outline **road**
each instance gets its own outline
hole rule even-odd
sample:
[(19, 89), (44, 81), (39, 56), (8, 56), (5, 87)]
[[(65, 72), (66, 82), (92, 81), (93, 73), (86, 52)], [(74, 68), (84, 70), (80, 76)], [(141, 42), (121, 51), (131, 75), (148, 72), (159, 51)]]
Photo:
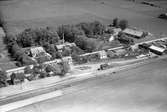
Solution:
[(167, 59), (162, 59), (134, 69), (120, 72), (118, 73), (103, 77), (97, 77), (89, 79), (76, 83), (70, 87), (63, 90), (65, 95), (61, 97), (55, 98), (20, 108), (11, 112), (86, 112), (125, 112), (167, 112), (167, 76), (166, 71), (167, 73), (166, 65), (167, 67)]

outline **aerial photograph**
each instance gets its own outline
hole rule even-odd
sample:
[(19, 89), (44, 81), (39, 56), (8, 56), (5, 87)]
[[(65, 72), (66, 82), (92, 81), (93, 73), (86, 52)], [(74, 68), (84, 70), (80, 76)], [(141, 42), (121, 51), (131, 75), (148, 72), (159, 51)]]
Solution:
[(0, 112), (167, 112), (167, 0), (0, 0)]

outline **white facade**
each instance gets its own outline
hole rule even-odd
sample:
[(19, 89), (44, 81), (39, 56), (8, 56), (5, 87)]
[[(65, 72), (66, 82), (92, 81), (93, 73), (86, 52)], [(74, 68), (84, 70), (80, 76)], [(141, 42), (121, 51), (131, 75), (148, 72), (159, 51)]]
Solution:
[(114, 39), (114, 35), (111, 35), (109, 39), (109, 42), (112, 42)]
[(104, 51), (99, 51), (100, 59), (106, 59), (107, 57), (107, 53), (103, 50)]
[(162, 53), (166, 50), (164, 48), (158, 47), (153, 45), (152, 44), (149, 48), (153, 50), (155, 50), (159, 52), (163, 52)]

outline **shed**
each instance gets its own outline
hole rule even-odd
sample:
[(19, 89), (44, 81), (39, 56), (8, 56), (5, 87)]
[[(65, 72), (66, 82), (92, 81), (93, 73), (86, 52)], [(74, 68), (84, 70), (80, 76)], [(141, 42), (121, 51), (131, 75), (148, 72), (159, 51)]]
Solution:
[(156, 53), (154, 54), (162, 55), (164, 53), (165, 49), (163, 48), (152, 45), (149, 47), (149, 48), (151, 52)]

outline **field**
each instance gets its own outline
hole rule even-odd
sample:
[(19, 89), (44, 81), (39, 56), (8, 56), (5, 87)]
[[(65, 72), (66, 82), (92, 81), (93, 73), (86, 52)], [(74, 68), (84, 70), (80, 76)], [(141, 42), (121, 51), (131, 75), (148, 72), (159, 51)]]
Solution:
[(39, 27), (52, 26), (56, 27), (57, 25), (66, 24), (78, 23), (79, 22), (88, 21), (99, 20), (106, 24), (112, 23), (112, 19), (116, 17), (129, 20), (129, 23), (133, 26), (141, 28), (153, 33), (157, 35), (162, 34), (167, 34), (167, 21), (156, 18), (159, 14), (165, 12), (165, 11), (159, 8), (157, 8), (141, 4), (136, 2), (132, 2), (128, 0), (46, 0), (8, 0), (6, 1), (1, 1), (0, 5), (0, 9), (4, 18), (6, 22), (6, 30), (10, 33), (15, 34), (25, 29), (25, 28), (34, 27)]

